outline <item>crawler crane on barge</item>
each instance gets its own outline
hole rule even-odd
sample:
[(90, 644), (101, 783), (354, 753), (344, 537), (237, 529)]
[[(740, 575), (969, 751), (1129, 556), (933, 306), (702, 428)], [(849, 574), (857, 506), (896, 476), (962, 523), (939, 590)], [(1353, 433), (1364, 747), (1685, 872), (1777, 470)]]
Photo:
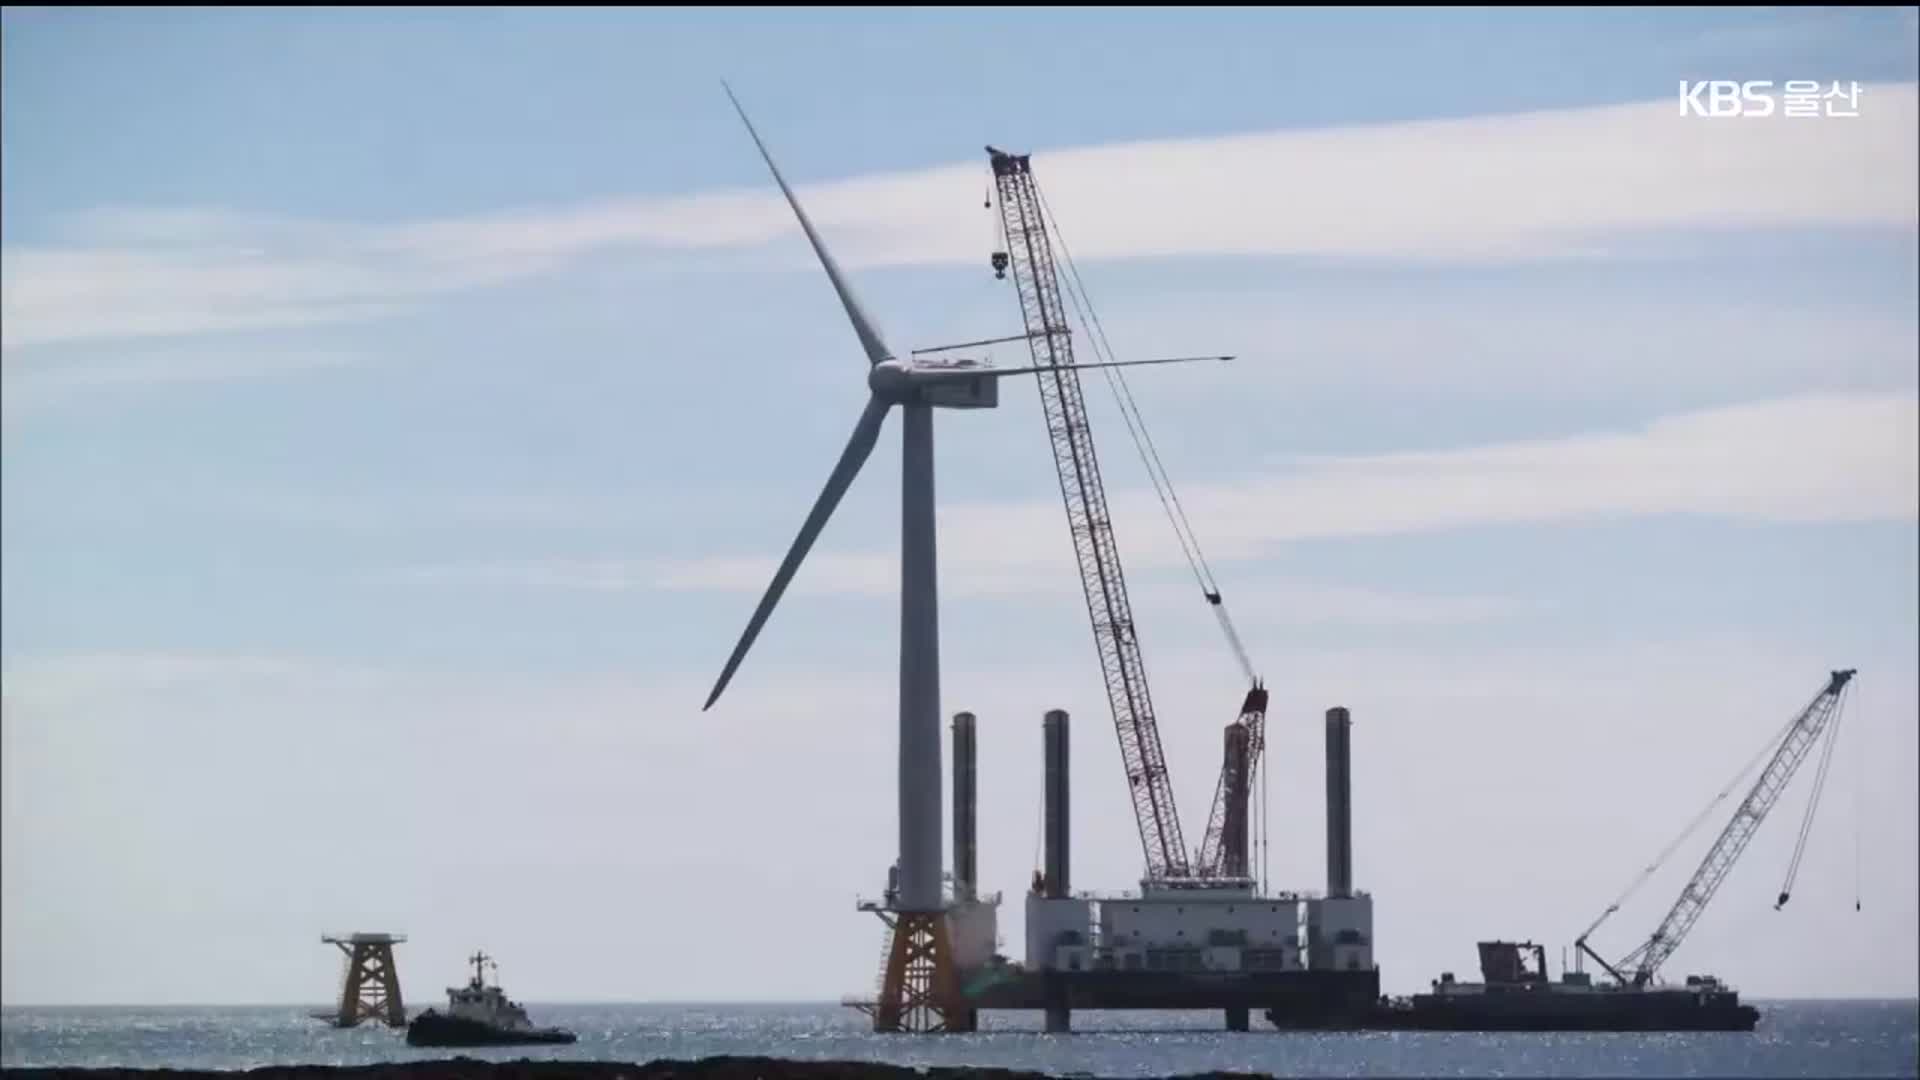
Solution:
[[(1078, 307), (1097, 352), (1106, 339), (1083, 289), (1063, 289), (1052, 249), (1057, 222), (1050, 222), (1027, 155), (1013, 155), (988, 146), (1005, 248), (991, 259), (998, 275), (1011, 271), (1019, 301), (1074, 550), (1145, 858), (1145, 889), (1235, 887), (1248, 880), (1244, 797), (1260, 756), (1267, 697), (1227, 613), (1219, 587), (1211, 575), (1120, 372), (1106, 367), (1131, 433), (1207, 601), (1216, 614), (1250, 686), (1231, 736), (1202, 848), (1190, 855), (1184, 841), (1073, 349), (1066, 301)], [(1069, 274), (1077, 281), (1069, 256)]]
[[(1033, 176), (1030, 158), (987, 147), (1002, 246), (990, 259), (997, 276), (1012, 274), (1026, 333), (973, 345), (1025, 340), (1031, 354), (1071, 539), (1146, 865), (1137, 895), (1103, 896), (1068, 891), (1063, 837), (1027, 899), (1026, 961), (1011, 973), (984, 978), (975, 999), (981, 1008), (1048, 1008), (1050, 1030), (1063, 1030), (1066, 1008), (1221, 1008), (1231, 1030), (1246, 1030), (1249, 1010), (1279, 1001), (1308, 1002), (1316, 1011), (1362, 1005), (1378, 995), (1378, 973), (1371, 959), (1371, 898), (1342, 884), (1324, 897), (1263, 894), (1253, 857), (1251, 797), (1265, 747), (1264, 724), (1268, 700), (1124, 381), (1112, 368), (1106, 337)], [(1077, 310), (1203, 595), (1216, 616), (1248, 683), (1237, 719), (1226, 729), (1225, 750), (1203, 841), (1196, 851), (1186, 848), (1080, 381), (1073, 350), (1068, 304)], [(1064, 714), (1048, 738), (1064, 742)], [(1064, 779), (1049, 800), (1065, 806)], [(1069, 278), (1056, 270), (1055, 241)]]
[[(1578, 954), (1596, 961), (1613, 980), (1596, 983), (1584, 970), (1564, 972), (1559, 983), (1548, 980), (1543, 948), (1531, 942), (1479, 942), (1483, 983), (1460, 983), (1447, 973), (1425, 994), (1375, 1007), (1359, 1018), (1309, 1025), (1276, 1010), (1267, 1015), (1278, 1027), (1327, 1026), (1397, 1029), (1497, 1031), (1752, 1031), (1759, 1022), (1759, 1010), (1740, 1001), (1738, 992), (1711, 975), (1688, 975), (1680, 987), (1657, 982), (1658, 969), (1674, 954), (1813, 748), (1825, 736), (1821, 763), (1776, 910), (1788, 902), (1832, 757), (1847, 690), (1856, 670), (1833, 670), (1821, 690), (1762, 750), (1766, 765), (1661, 922), (1643, 942), (1618, 961), (1609, 962), (1588, 943), (1591, 936), (1734, 788), (1731, 783), (1658, 859), (1575, 940)], [(1739, 775), (1749, 773), (1758, 756)]]

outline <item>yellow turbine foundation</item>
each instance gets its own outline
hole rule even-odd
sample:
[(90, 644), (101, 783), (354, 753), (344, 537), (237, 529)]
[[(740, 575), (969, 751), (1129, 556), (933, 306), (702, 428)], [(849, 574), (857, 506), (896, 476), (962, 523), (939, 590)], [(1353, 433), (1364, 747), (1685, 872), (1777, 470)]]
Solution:
[(923, 1033), (976, 1031), (978, 1014), (962, 1001), (954, 967), (947, 919), (945, 912), (897, 912), (893, 914), (892, 937), (879, 1000), (873, 1009), (874, 1031)]
[(336, 945), (347, 958), (337, 1014), (329, 1018), (336, 1027), (351, 1028), (367, 1018), (403, 1029), (407, 1022), (393, 954), (393, 945), (406, 940), (404, 936), (378, 933), (356, 933), (349, 937), (325, 936), (321, 941)]

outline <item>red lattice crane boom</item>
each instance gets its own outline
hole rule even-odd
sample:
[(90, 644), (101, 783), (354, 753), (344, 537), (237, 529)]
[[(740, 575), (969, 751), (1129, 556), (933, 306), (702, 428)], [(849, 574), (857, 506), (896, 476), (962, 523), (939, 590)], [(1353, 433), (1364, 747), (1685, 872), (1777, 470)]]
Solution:
[(1189, 877), (1189, 867), (1088, 419), (1048, 233), (1026, 155), (1009, 155), (989, 148), (1009, 264), (1017, 289), (1037, 379), (1077, 562), (1147, 863), (1149, 880)]
[[(1029, 156), (1009, 154), (987, 147), (998, 198), (1003, 250), (993, 254), (993, 267), (1003, 276), (1010, 271), (1018, 294), (1074, 550), (1146, 861), (1146, 881), (1164, 881), (1221, 876), (1224, 852), (1247, 849), (1221, 841), (1229, 826), (1232, 791), (1243, 797), (1263, 744), (1265, 700), (1217, 591), (1197, 562), (1194, 570), (1253, 686), (1237, 723), (1245, 727), (1246, 753), (1224, 767), (1205, 841), (1196, 858), (1185, 847), (1072, 346), (1067, 313), (1043, 202), (1034, 181)], [(1186, 525), (1175, 500), (1167, 509), (1178, 531)], [(1181, 539), (1191, 563), (1198, 549), (1183, 531)], [(1244, 800), (1238, 822), (1245, 829)]]

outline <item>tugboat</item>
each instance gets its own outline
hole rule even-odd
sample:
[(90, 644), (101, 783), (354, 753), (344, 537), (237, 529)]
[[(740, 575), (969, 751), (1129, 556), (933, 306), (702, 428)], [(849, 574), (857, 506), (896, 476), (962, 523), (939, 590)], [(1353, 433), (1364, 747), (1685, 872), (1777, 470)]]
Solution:
[[(498, 984), (497, 964), (483, 952), (477, 952), (468, 959), (474, 966), (474, 975), (465, 987), (448, 987), (449, 1005), (445, 1015), (430, 1008), (409, 1022), (406, 1039), (410, 1046), (461, 1047), (525, 1044), (562, 1044), (576, 1042), (576, 1034), (557, 1028), (534, 1027), (522, 1006), (508, 998)], [(494, 985), (488, 985), (484, 976), (489, 965), (495, 972)]]

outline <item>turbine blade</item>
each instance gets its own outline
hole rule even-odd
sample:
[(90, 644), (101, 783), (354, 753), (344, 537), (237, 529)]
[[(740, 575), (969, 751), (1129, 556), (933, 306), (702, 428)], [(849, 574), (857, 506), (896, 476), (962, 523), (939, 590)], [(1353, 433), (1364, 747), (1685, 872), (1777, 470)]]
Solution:
[(859, 303), (847, 281), (791, 189), (783, 177), (740, 103), (729, 87), (723, 81), (723, 86), (792, 209), (832, 283), (858, 336), (871, 365), (876, 365), (892, 357), (878, 329)]
[[(1010, 368), (960, 368), (918, 367), (910, 369), (909, 377), (915, 379), (959, 379), (981, 376), (999, 377), (1053, 370), (1053, 365)], [(1228, 361), (1235, 358), (1230, 355), (1217, 356), (1194, 356), (1111, 362), (1078, 363), (1064, 366), (1076, 369), (1090, 369), (1180, 363), (1208, 360)]]
[(839, 460), (757, 607), (703, 708), (709, 710), (725, 688), (828, 519), (870, 455), (878, 437), (890, 404), (874, 395), (868, 401)]

